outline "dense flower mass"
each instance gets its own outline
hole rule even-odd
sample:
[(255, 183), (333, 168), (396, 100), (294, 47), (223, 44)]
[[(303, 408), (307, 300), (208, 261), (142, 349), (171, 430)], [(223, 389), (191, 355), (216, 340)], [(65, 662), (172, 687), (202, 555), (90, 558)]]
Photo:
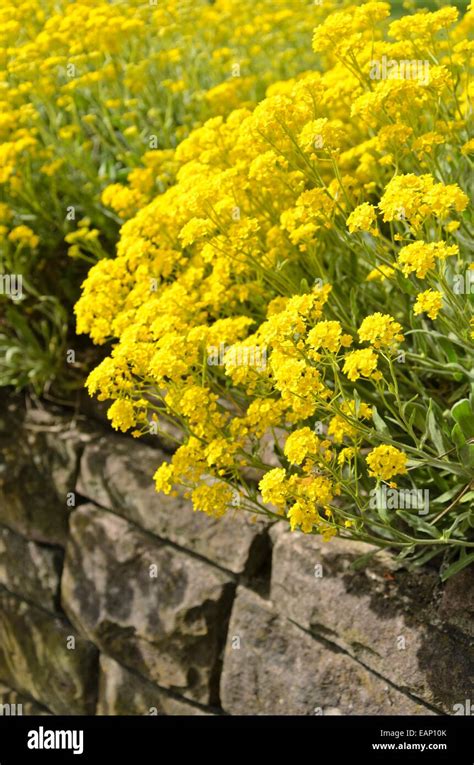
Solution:
[[(113, 402), (109, 414), (115, 427), (134, 427), (134, 434), (166, 431), (169, 421), (180, 427), (180, 443), (170, 462), (158, 468), (155, 479), (159, 492), (182, 486), (198, 510), (220, 517), (231, 506), (286, 519), (292, 528), (329, 537), (338, 534), (397, 547), (424, 560), (450, 541), (450, 556), (474, 544), (466, 539), (470, 514), (465, 503), (473, 473), (472, 309), (471, 292), (457, 288), (468, 272), (470, 224), (467, 194), (471, 169), (469, 59), (474, 44), (466, 41), (474, 22), (472, 8), (460, 21), (455, 8), (414, 15), (390, 23), (387, 2), (369, 2), (327, 15), (314, 32), (313, 47), (324, 59), (323, 71), (309, 71), (269, 86), (266, 97), (254, 108), (242, 105), (227, 117), (213, 117), (189, 135), (175, 151), (176, 182), (123, 224), (116, 259), (102, 259), (89, 273), (76, 309), (79, 332), (88, 333), (97, 344), (112, 340), (111, 352), (88, 377), (88, 391)], [(371, 494), (397, 475), (405, 485), (398, 490), (428, 489), (431, 496), (430, 515), (422, 520), (415, 509), (388, 512)], [(372, 78), (374, 60), (421, 57), (429, 61), (429, 79), (400, 77)], [(211, 361), (210, 348), (225, 347), (222, 360)], [(460, 423), (455, 403), (459, 398), (468, 412)], [(444, 494), (453, 507), (440, 515)], [(437, 525), (438, 516), (444, 518), (444, 536)]]
[[(283, 0), (259, 0), (257, 14), (252, 0), (101, 0), (0, 0), (0, 205), (0, 272), (24, 275), (22, 305), (14, 305), (0, 293), (0, 347), (13, 349), (0, 357), (0, 384), (22, 385), (32, 382), (40, 389), (63, 367), (67, 346), (64, 325), (87, 266), (114, 250), (120, 222), (174, 183), (178, 165), (173, 148), (195, 127), (214, 115), (226, 115), (237, 107), (253, 108), (271, 83), (302, 71), (312, 64), (311, 37), (314, 25), (325, 11), (310, 0), (288, 4)], [(35, 343), (22, 320), (25, 309), (36, 324)]]
[[(463, 15), (453, 6), (392, 19), (390, 4), (376, 0), (289, 3), (259, 0), (257, 15), (250, 0), (173, 1), (158, 4), (100, 2), (52, 3), (47, 13), (32, 0), (4, 13), (17, 32), (28, 7), (35, 4), (37, 22), (26, 24), (19, 52), (3, 61), (8, 95), (0, 176), (6, 196), (0, 212), (2, 236), (14, 257), (40, 258), (44, 241), (54, 233), (75, 268), (82, 258), (92, 263), (76, 307), (77, 331), (103, 347), (102, 361), (88, 374), (88, 392), (106, 402), (113, 428), (177, 441), (170, 461), (158, 466), (154, 478), (158, 492), (183, 491), (197, 510), (218, 518), (228, 512), (252, 511), (327, 540), (336, 535), (400, 549), (401, 556), (422, 563), (443, 552), (445, 577), (472, 559), (474, 439), (472, 216), (468, 197), (472, 175), (472, 4)], [(382, 488), (416, 497), (421, 488), (431, 496), (428, 514), (399, 493), (387, 508)], [(34, 166), (52, 202), (39, 209), (27, 166)], [(59, 230), (51, 233), (50, 218), (63, 196), (77, 216), (62, 215)], [(115, 257), (110, 254), (119, 222), (121, 226)], [(43, 108), (55, 98), (58, 110)]]

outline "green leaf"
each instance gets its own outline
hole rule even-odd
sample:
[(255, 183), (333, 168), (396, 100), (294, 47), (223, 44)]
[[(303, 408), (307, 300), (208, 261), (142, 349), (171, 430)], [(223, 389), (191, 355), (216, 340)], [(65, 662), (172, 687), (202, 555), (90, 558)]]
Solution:
[(438, 343), (443, 349), (450, 363), (458, 363), (458, 358), (455, 350), (452, 343), (445, 337), (443, 336), (438, 338)]
[(453, 428), (451, 432), (451, 436), (453, 441), (458, 448), (462, 448), (466, 442), (463, 432), (459, 424), (456, 423)]
[(465, 445), (464, 447), (460, 449), (460, 455), (462, 464), (466, 467), (472, 467), (474, 471), (474, 443), (470, 443)]
[(359, 313), (357, 302), (357, 290), (355, 289), (351, 289), (350, 294), (350, 299), (351, 313), (352, 317), (358, 321), (358, 317)]
[(358, 417), (360, 406), (361, 400), (358, 391), (354, 387), (353, 392), (353, 398), (355, 403), (354, 412), (356, 417)]
[(474, 382), (472, 382), (470, 386), (470, 394), (469, 398), (471, 406), (471, 408), (474, 412)]
[(391, 516), (393, 517), (394, 511), (387, 508), (384, 495), (379, 490), (379, 485), (375, 491), (375, 492), (375, 493), (376, 507), (377, 512), (382, 521), (389, 526), (391, 522)]
[(382, 418), (378, 413), (376, 406), (372, 406), (372, 419), (377, 432), (390, 437), (390, 432), (386, 424)]
[(416, 515), (404, 510), (397, 510), (396, 514), (404, 520), (413, 529), (423, 532), (429, 536), (435, 538), (440, 538), (442, 534), (438, 529), (424, 520), (418, 515)]
[(443, 440), (442, 434), (438, 426), (435, 415), (433, 409), (433, 402), (431, 398), (430, 400), (427, 421), (429, 435), (431, 440), (435, 446), (439, 455), (444, 454), (446, 450)]
[(462, 484), (458, 484), (458, 485), (448, 491), (437, 497), (433, 500), (433, 504), (444, 504), (448, 502), (452, 499), (458, 494), (459, 494), (462, 488)]
[(471, 408), (470, 403), (468, 399), (463, 399), (457, 402), (451, 409), (451, 413), (456, 422), (460, 427), (466, 439), (474, 438), (474, 413)]
[(474, 562), (474, 552), (460, 557), (461, 558), (446, 569), (441, 573), (441, 580), (445, 581), (452, 576), (458, 573), (467, 566)]
[(439, 555), (439, 551), (434, 545), (434, 549), (423, 550), (422, 547), (422, 553), (417, 555), (417, 556), (414, 560), (410, 561), (410, 566), (417, 567), (425, 565), (428, 561), (432, 559)]

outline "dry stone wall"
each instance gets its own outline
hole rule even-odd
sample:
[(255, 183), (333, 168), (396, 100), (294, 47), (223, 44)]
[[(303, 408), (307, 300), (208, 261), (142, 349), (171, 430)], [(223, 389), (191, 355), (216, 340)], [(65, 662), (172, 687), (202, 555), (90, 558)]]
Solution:
[(156, 442), (141, 443), (112, 433), (100, 420), (69, 410), (30, 404), (15, 396), (2, 394), (0, 413), (0, 710), (10, 714), (185, 715), (454, 714), (474, 698), (474, 569), (468, 569), (442, 586), (433, 568), (410, 574), (385, 553), (371, 558), (371, 548), (335, 539), (328, 543), (232, 512), (219, 522), (194, 512), (184, 497), (161, 497), (155, 493), (151, 477), (158, 464), (171, 456)]

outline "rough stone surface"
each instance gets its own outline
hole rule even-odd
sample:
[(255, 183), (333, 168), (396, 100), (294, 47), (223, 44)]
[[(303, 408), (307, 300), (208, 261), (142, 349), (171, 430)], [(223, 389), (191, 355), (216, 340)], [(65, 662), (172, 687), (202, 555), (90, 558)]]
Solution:
[(102, 654), (100, 658), (100, 676), (97, 714), (102, 715), (196, 715), (200, 716), (210, 714), (196, 706), (179, 699), (136, 674), (131, 672), (109, 657)]
[(158, 684), (205, 704), (215, 702), (215, 687), (222, 643), (225, 633), (234, 585), (230, 578), (218, 569), (181, 552), (149, 535), (141, 532), (121, 518), (88, 505), (77, 509), (71, 516), (71, 527), (62, 582), (62, 601), (64, 609), (78, 629), (109, 655)]
[(0, 527), (0, 584), (13, 593), (27, 600), (40, 604), (44, 608), (52, 611), (57, 610), (63, 553), (61, 549), (52, 547), (47, 547), (28, 540), (5, 527)]
[(160, 537), (192, 551), (235, 573), (245, 570), (250, 573), (258, 569), (267, 551), (265, 540), (265, 524), (253, 522), (246, 512), (229, 512), (223, 519), (213, 519), (202, 513), (194, 512), (190, 503), (181, 496), (174, 497), (156, 493), (152, 478), (158, 466), (169, 458), (164, 452), (122, 437), (109, 435), (87, 445), (82, 458), (78, 489), (80, 494), (102, 506), (115, 512)]
[(296, 623), (340, 647), (402, 689), (448, 713), (452, 713), (453, 705), (471, 697), (474, 686), (474, 656), (472, 643), (467, 635), (450, 629), (448, 624), (440, 625), (437, 590), (440, 586), (436, 572), (426, 569), (413, 574), (397, 568), (393, 558), (385, 554), (368, 562), (358, 571), (353, 568), (354, 561), (369, 550), (368, 546), (337, 540), (325, 543), (318, 538), (288, 533), (275, 528), (272, 532), (274, 542), (271, 595), (277, 609)]
[[(32, 606), (5, 591), (0, 589), (0, 680), (10, 686), (40, 702), (56, 714), (90, 714), (94, 713), (97, 678), (97, 650), (93, 645), (79, 637), (65, 620), (55, 617), (40, 609)], [(71, 642), (70, 637), (75, 637), (75, 645)]]
[(429, 711), (402, 694), (345, 654), (332, 651), (293, 624), (277, 615), (271, 604), (245, 588), (240, 587), (234, 604), (226, 646), (221, 687), (223, 709), (231, 714), (262, 715), (270, 714), (295, 715), (341, 714), (423, 714)]
[(15, 716), (46, 715), (51, 714), (44, 707), (24, 696), (0, 682), (0, 716)]
[(440, 619), (460, 629), (461, 631), (474, 637), (474, 565), (466, 569), (462, 570), (458, 575), (451, 578), (447, 581), (444, 588), (439, 606), (438, 614)]
[(77, 470), (80, 441), (78, 433), (71, 430), (70, 417), (59, 417), (42, 410), (33, 410), (27, 413), (16, 404), (2, 399), (2, 410), (0, 416), (0, 522), (21, 534), (37, 541), (63, 545), (66, 539), (68, 514), (67, 495), (74, 490)]
[[(195, 512), (183, 497), (156, 495), (151, 476), (173, 443), (150, 434), (139, 441), (105, 430), (103, 411), (89, 411), (79, 402), (76, 411), (23, 400), (0, 389), (0, 715), (20, 703), (24, 714), (144, 714), (173, 715), (230, 714), (427, 714), (464, 708), (474, 692), (472, 645), (474, 637), (474, 565), (442, 585), (435, 568), (425, 567), (413, 574), (384, 552), (354, 568), (354, 560), (373, 549), (337, 539), (325, 544), (315, 537), (287, 533), (285, 526), (254, 523), (237, 508), (220, 521)], [(271, 465), (275, 445), (268, 439), (266, 459)], [(76, 504), (65, 501), (73, 491)]]

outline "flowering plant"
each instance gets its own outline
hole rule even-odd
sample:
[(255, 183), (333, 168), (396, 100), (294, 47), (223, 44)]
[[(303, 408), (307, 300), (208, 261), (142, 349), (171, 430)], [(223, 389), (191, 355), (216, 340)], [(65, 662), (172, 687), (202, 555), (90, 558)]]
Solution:
[[(88, 390), (111, 403), (109, 416), (116, 429), (160, 433), (168, 421), (179, 424), (183, 435), (171, 460), (156, 469), (156, 488), (167, 493), (184, 486), (196, 509), (217, 516), (236, 509), (286, 520), (292, 528), (330, 538), (335, 534), (394, 548), (418, 565), (444, 552), (444, 578), (473, 560), (474, 401), (471, 224), (467, 195), (474, 142), (469, 133), (472, 91), (468, 72), (474, 14), (471, 6), (460, 21), (455, 7), (410, 15), (390, 23), (388, 3), (371, 1), (331, 13), (314, 31), (313, 47), (325, 63), (323, 73), (311, 71), (271, 86), (256, 108), (238, 108), (226, 119), (215, 116), (189, 135), (176, 150), (177, 182), (123, 224), (116, 258), (102, 260), (91, 269), (76, 308), (79, 332), (88, 333), (97, 344), (113, 340), (111, 352), (89, 376)], [(394, 76), (377, 78), (377, 63), (387, 59)], [(401, 59), (429, 64), (402, 69), (393, 65)]]
[(76, 307), (77, 331), (104, 348), (103, 360), (88, 376), (89, 393), (109, 402), (111, 426), (134, 434), (176, 435), (177, 447), (170, 461), (156, 467), (157, 491), (184, 490), (198, 510), (214, 516), (246, 511), (279, 520), (304, 533), (357, 539), (394, 549), (415, 565), (441, 556), (444, 579), (474, 560), (474, 427), (472, 215), (468, 196), (472, 174), (472, 2), (462, 16), (454, 6), (393, 18), (388, 2), (337, 0), (291, 3), (259, 0), (257, 16), (253, 0), (169, 0), (163, 4), (93, 0), (6, 0), (2, 6), (2, 116), (0, 120), (0, 384), (45, 386), (61, 371), (71, 337), (68, 317), (86, 268), (90, 268)]
[(227, 114), (238, 105), (255, 105), (270, 83), (308, 68), (313, 57), (310, 47), (311, 30), (324, 11), (310, 0), (301, 0), (290, 9), (283, 0), (259, 0), (259, 13), (253, 18), (253, 0), (168, 0), (164, 3), (151, 0), (75, 0), (4, 0), (0, 5), (1, 32), (0, 79), (0, 385), (33, 386), (40, 392), (55, 382), (71, 382), (67, 370), (84, 375), (80, 354), (69, 367), (75, 346), (70, 319), (81, 282), (91, 264), (113, 252), (122, 216), (131, 214), (174, 182), (176, 166), (172, 149), (193, 127), (214, 114)]

